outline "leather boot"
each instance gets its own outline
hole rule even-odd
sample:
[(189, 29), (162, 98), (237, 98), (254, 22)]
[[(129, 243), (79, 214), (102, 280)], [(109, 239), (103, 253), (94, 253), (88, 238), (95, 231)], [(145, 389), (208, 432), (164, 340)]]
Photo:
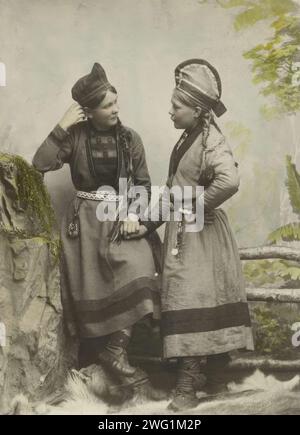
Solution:
[(111, 334), (103, 352), (99, 353), (98, 358), (101, 364), (102, 364), (109, 370), (113, 373), (118, 375), (127, 376), (131, 376), (135, 373), (136, 369), (129, 364), (126, 349), (128, 344), (130, 340), (130, 336), (131, 330), (127, 328), (126, 330), (118, 331), (112, 334)]
[(207, 366), (206, 370), (207, 382), (204, 388), (205, 392), (210, 395), (214, 395), (227, 392), (228, 391), (227, 384), (224, 378), (224, 373), (231, 359), (228, 353), (221, 353), (223, 354), (209, 355), (207, 358)]
[(198, 405), (199, 401), (196, 395), (197, 386), (199, 386), (201, 377), (199, 361), (198, 357), (189, 358), (185, 357), (180, 359), (179, 364), (179, 368), (177, 378), (176, 388), (172, 402), (169, 404), (168, 409), (176, 412), (177, 411), (194, 408)]

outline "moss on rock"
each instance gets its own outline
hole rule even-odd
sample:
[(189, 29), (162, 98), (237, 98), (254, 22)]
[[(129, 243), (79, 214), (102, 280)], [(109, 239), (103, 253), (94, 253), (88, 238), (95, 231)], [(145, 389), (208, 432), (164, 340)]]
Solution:
[(45, 185), (41, 174), (21, 157), (16, 155), (0, 153), (0, 180), (4, 188), (6, 202), (10, 200), (13, 203), (12, 208), (16, 210), (17, 203), (17, 209), (25, 215), (27, 221), (32, 224), (22, 228), (18, 227), (14, 221), (14, 216), (10, 216), (11, 226), (1, 224), (0, 232), (12, 237), (16, 237), (24, 239), (31, 237), (42, 237), (50, 246), (50, 250), (54, 257), (58, 258), (60, 250), (60, 241), (56, 231), (56, 220), (50, 197)]

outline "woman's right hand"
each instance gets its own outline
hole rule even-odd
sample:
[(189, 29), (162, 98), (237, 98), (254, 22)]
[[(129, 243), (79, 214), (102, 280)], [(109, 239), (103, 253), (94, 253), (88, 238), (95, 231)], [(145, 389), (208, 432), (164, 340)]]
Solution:
[(61, 127), (65, 130), (66, 130), (73, 125), (78, 123), (86, 119), (86, 115), (82, 107), (77, 103), (73, 103), (66, 112), (63, 117), (59, 123), (60, 127)]
[(132, 233), (127, 235), (126, 240), (135, 239), (139, 239), (145, 236), (145, 235), (148, 231), (148, 229), (142, 224), (140, 224), (138, 233)]

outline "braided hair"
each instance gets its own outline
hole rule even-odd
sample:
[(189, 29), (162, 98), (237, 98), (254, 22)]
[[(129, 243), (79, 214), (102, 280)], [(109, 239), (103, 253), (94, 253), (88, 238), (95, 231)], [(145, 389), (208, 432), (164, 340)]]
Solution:
[(132, 154), (130, 146), (131, 138), (132, 140), (131, 135), (129, 131), (125, 129), (125, 128), (120, 120), (121, 119), (118, 119), (117, 128), (117, 134), (119, 138), (120, 147), (124, 157), (128, 186), (130, 187), (132, 184), (134, 180), (133, 167), (132, 158)]
[(201, 121), (203, 122), (203, 130), (202, 141), (202, 145), (205, 150), (207, 142), (207, 141), (210, 131), (210, 129), (213, 117), (212, 111), (207, 111), (203, 113), (201, 117)]

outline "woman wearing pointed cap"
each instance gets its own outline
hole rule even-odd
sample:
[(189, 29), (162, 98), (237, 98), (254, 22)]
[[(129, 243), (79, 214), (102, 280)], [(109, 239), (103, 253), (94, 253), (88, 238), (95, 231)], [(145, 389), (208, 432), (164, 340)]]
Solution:
[[(120, 205), (119, 178), (125, 179), (129, 185), (142, 186), (150, 193), (151, 183), (147, 167), (144, 148), (140, 137), (133, 129), (123, 126), (118, 116), (119, 111), (116, 90), (108, 81), (105, 72), (99, 63), (95, 63), (91, 73), (79, 79), (72, 89), (72, 96), (76, 102), (70, 108), (38, 149), (33, 159), (33, 166), (42, 173), (59, 169), (67, 162), (70, 167), (72, 180), (77, 193), (68, 206), (63, 220), (61, 236), (62, 240), (62, 298), (65, 317), (70, 331), (79, 335), (82, 349), (96, 348), (99, 359), (109, 367), (113, 372), (122, 376), (132, 376), (136, 369), (128, 364), (126, 350), (133, 325), (142, 318), (148, 317), (158, 320), (160, 302), (158, 274), (148, 239), (124, 240), (131, 234), (138, 232), (140, 223), (135, 209), (130, 204), (128, 216), (124, 221), (99, 220), (97, 212), (100, 202), (110, 201)], [(104, 351), (100, 352), (100, 344), (102, 337), (106, 343)], [(146, 208), (149, 200), (145, 199), (140, 202), (141, 208)], [(112, 191), (102, 191), (101, 186), (113, 187)]]
[[(175, 71), (176, 86), (171, 100), (172, 106), (169, 113), (176, 129), (183, 129), (184, 133), (175, 146), (171, 156), (167, 185), (170, 189), (175, 186), (204, 186), (204, 228), (199, 232), (188, 232), (189, 220), (182, 217), (181, 222), (171, 221), (166, 224), (164, 245), (165, 249), (162, 296), (162, 324), (163, 350), (165, 358), (178, 358), (179, 365), (176, 391), (169, 408), (175, 410), (193, 407), (197, 404), (196, 394), (197, 382), (200, 377), (200, 359), (208, 363), (207, 372), (214, 376), (213, 366), (219, 370), (227, 359), (228, 352), (237, 349), (253, 350), (253, 338), (240, 260), (237, 246), (225, 212), (218, 207), (238, 191), (239, 181), (237, 167), (230, 148), (215, 121), (214, 115), (220, 116), (227, 110), (221, 100), (221, 83), (219, 75), (215, 68), (203, 59), (190, 59), (178, 65)], [(149, 231), (164, 223), (161, 217), (160, 222), (146, 222)], [(192, 204), (201, 199), (194, 195)], [(166, 207), (166, 201), (162, 200), (162, 207)]]

